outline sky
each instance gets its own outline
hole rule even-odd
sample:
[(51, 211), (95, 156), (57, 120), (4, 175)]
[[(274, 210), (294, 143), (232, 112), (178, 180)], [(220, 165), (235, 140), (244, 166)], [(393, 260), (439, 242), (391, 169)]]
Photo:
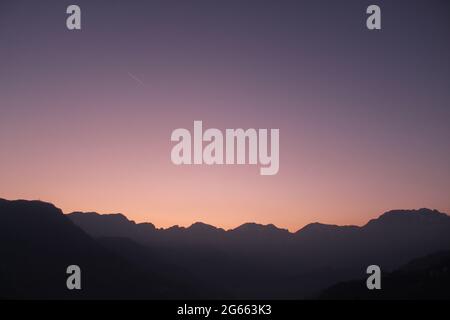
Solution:
[[(53, 203), (67, 213), (74, 211), (119, 212), (138, 222), (153, 222), (157, 227), (184, 226), (200, 221), (228, 229), (246, 222), (269, 223), (294, 231), (311, 222), (360, 225), (388, 210), (427, 207), (450, 213), (450, 41), (450, 4), (446, 1), (322, 1), (234, 1), (173, 0), (153, 1), (41, 1), (5, 0), (0, 2), (0, 197), (8, 199), (39, 199)], [(276, 128), (280, 130), (280, 170), (276, 176), (260, 176), (258, 166), (175, 166), (170, 160), (172, 131), (178, 128), (193, 130), (193, 120), (202, 120), (204, 128)], [(382, 11), (382, 30), (367, 31), (365, 9), (372, 4), (378, 4)], [(66, 28), (66, 7), (71, 4), (80, 5), (82, 14), (82, 30), (70, 31)]]

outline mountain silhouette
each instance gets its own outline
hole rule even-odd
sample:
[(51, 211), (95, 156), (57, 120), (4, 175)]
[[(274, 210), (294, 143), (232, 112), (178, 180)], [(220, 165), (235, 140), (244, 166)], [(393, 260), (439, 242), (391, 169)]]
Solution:
[[(312, 223), (294, 233), (269, 225), (265, 226), (254, 223), (248, 223), (227, 231), (203, 224), (197, 223), (187, 228), (174, 227), (167, 229), (154, 229), (151, 233), (142, 235), (138, 231), (140, 225), (128, 220), (123, 222), (129, 228), (127, 236), (158, 251), (170, 250), (182, 250), (179, 262), (194, 273), (201, 271), (209, 276), (223, 278), (228, 291), (234, 292), (238, 297), (281, 298), (309, 297), (315, 292), (335, 282), (363, 275), (367, 266), (375, 263), (382, 266), (383, 270), (392, 270), (417, 257), (441, 250), (450, 249), (450, 217), (435, 210), (420, 209), (418, 210), (395, 210), (387, 212), (363, 226), (341, 226)], [(89, 217), (82, 214), (68, 214), (72, 221), (95, 237), (101, 237), (105, 231), (99, 224), (97, 229)], [(214, 257), (212, 266), (218, 266), (214, 271), (204, 269), (195, 262), (198, 259), (202, 260), (209, 257)], [(97, 215), (97, 219), (110, 219), (110, 215)]]
[(367, 290), (365, 282), (365, 279), (350, 281), (337, 284), (325, 290), (320, 294), (319, 298), (326, 300), (390, 300), (395, 299), (428, 300), (432, 300), (450, 299), (450, 251), (437, 253), (416, 259), (394, 271), (381, 277), (381, 290)]
[[(177, 297), (181, 298), (196, 297), (193, 284), (186, 285), (184, 280), (175, 278), (176, 273), (168, 277), (160, 270), (151, 272), (108, 249), (100, 242), (95, 240), (74, 224), (58, 209), (51, 204), (38, 201), (8, 201), (0, 198), (0, 298), (13, 299), (136, 299), (147, 298), (160, 299)], [(69, 265), (79, 265), (82, 271), (82, 290), (68, 290), (66, 286), (66, 270)]]
[[(450, 217), (437, 211), (427, 209), (390, 211), (360, 227), (328, 225), (313, 223), (293, 233), (275, 226), (247, 223), (231, 230), (226, 230), (198, 222), (188, 227), (156, 228), (152, 223), (135, 223), (121, 214), (73, 213), (65, 215), (53, 205), (38, 201), (10, 201), (0, 200), (0, 298), (60, 298), (64, 299), (129, 298), (167, 299), (171, 298), (240, 299), (296, 299), (316, 297), (319, 293), (335, 284), (366, 277), (365, 271), (368, 265), (376, 264), (389, 274), (411, 260), (437, 252), (450, 251)], [(83, 274), (82, 291), (70, 291), (65, 288), (66, 267), (72, 264), (80, 265)]]

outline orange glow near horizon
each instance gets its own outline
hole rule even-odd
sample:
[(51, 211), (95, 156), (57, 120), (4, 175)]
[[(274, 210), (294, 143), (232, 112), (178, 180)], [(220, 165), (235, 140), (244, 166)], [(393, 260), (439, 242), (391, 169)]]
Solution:
[[(151, 222), (158, 227), (168, 227), (174, 225), (187, 226), (199, 221), (227, 229), (249, 222), (271, 224), (294, 231), (311, 222), (360, 225), (390, 209), (414, 209), (425, 207), (450, 212), (448, 193), (450, 186), (449, 172), (441, 169), (449, 166), (444, 155), (424, 153), (413, 144), (408, 144), (408, 137), (400, 137), (396, 143), (374, 140), (384, 145), (367, 147), (368, 140), (375, 138), (352, 134), (358, 126), (333, 135), (305, 121), (270, 121), (263, 119), (252, 120), (250, 115), (237, 121), (231, 116), (210, 115), (205, 127), (233, 127), (280, 128), (280, 172), (274, 176), (260, 176), (259, 167), (250, 165), (200, 166), (175, 166), (170, 159), (170, 151), (174, 143), (170, 142), (170, 131), (179, 127), (192, 128), (193, 121), (187, 118), (161, 121), (157, 119), (124, 114), (121, 109), (112, 109), (87, 116), (89, 108), (78, 115), (74, 114), (63, 123), (20, 113), (8, 115), (12, 120), (3, 122), (0, 140), (6, 153), (2, 154), (0, 196), (9, 199), (39, 199), (53, 203), (67, 213), (74, 211), (93, 211), (101, 213), (122, 213), (135, 222)], [(65, 115), (54, 110), (52, 117), (65, 119)], [(112, 101), (96, 101), (99, 105), (113, 105)], [(19, 128), (13, 119), (19, 115), (21, 120)], [(396, 146), (398, 142), (405, 143), (401, 149)]]
[[(86, 27), (79, 32), (67, 31), (64, 22), (64, 11), (58, 6), (30, 1), (25, 5), (11, 1), (1, 12), (0, 91), (0, 197), (8, 199), (39, 199), (53, 203), (67, 213), (74, 211), (93, 211), (101, 213), (122, 213), (135, 222), (151, 222), (158, 227), (187, 226), (199, 221), (227, 229), (249, 222), (274, 225), (294, 231), (312, 222), (345, 225), (362, 225), (388, 210), (428, 208), (450, 213), (450, 89), (450, 49), (444, 13), (439, 7), (427, 9), (427, 14), (439, 23), (404, 24), (402, 18), (416, 11), (399, 9), (388, 31), (369, 33), (361, 19), (353, 19), (354, 12), (335, 2), (330, 2), (325, 24), (323, 4), (277, 1), (261, 5), (261, 9), (228, 0), (215, 5), (204, 3), (175, 5), (171, 2), (118, 2), (105, 11), (102, 3), (86, 2)], [(260, 176), (259, 165), (177, 166), (171, 163), (171, 132), (179, 127), (192, 131), (194, 120), (203, 121), (204, 128), (233, 129), (280, 129), (280, 169), (276, 176)]]
[[(289, 130), (282, 130), (281, 162), (280, 171), (276, 176), (261, 176), (257, 166), (174, 166), (170, 160), (170, 135), (166, 133), (149, 142), (141, 134), (141, 140), (136, 140), (138, 127), (122, 134), (129, 134), (129, 140), (116, 132), (98, 133), (88, 130), (83, 132), (58, 134), (59, 129), (55, 127), (40, 135), (46, 134), (40, 145), (30, 143), (35, 136), (34, 132), (21, 132), (23, 145), (15, 146), (15, 152), (3, 158), (0, 196), (9, 199), (38, 199), (54, 203), (66, 213), (77, 211), (92, 211), (100, 213), (122, 213), (135, 222), (151, 222), (157, 227), (169, 227), (173, 225), (188, 226), (195, 222), (202, 222), (226, 229), (234, 228), (246, 222), (276, 225), (294, 232), (311, 222), (345, 225), (352, 224), (361, 225), (390, 209), (414, 209), (425, 207), (450, 212), (447, 199), (448, 180), (439, 179), (438, 173), (430, 175), (428, 171), (417, 172), (414, 178), (410, 173), (414, 168), (403, 165), (401, 159), (395, 160), (395, 155), (340, 152), (344, 146), (319, 150), (312, 145), (295, 145), (296, 135), (289, 136)], [(140, 153), (135, 152), (147, 144), (148, 148)], [(385, 177), (396, 177), (397, 182), (393, 183)], [(390, 165), (386, 165), (384, 157), (389, 157)], [(424, 186), (440, 186), (429, 189)], [(356, 158), (357, 162), (349, 162)]]

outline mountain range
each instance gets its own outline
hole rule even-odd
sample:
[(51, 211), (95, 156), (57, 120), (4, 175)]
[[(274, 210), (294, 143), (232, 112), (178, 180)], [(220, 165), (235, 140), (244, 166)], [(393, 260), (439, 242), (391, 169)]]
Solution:
[(414, 260), (392, 272), (385, 274), (382, 278), (382, 290), (367, 290), (364, 279), (360, 279), (339, 283), (332, 286), (323, 291), (318, 298), (325, 300), (450, 300), (450, 251), (446, 251), (433, 254), (420, 258)]
[[(443, 263), (439, 270), (444, 270), (446, 263), (445, 252), (450, 251), (450, 216), (431, 209), (389, 211), (361, 226), (341, 226), (312, 223), (294, 233), (273, 226), (248, 223), (231, 230), (225, 230), (202, 223), (195, 223), (187, 228), (175, 226), (167, 229), (159, 229), (150, 223), (135, 223), (121, 214), (73, 213), (65, 214), (53, 205), (45, 202), (20, 200), (12, 201), (0, 199), (0, 298), (51, 299), (197, 299), (257, 299), (352, 298), (366, 298), (355, 290), (352, 284), (364, 289), (367, 265), (378, 264), (387, 280), (396, 278), (403, 267), (413, 260), (435, 254), (436, 264)], [(79, 292), (66, 290), (66, 266), (73, 264), (81, 266), (83, 287)], [(387, 298), (402, 298), (402, 288), (397, 286), (396, 294), (389, 295), (388, 288), (382, 290)], [(430, 271), (428, 265), (417, 273)]]

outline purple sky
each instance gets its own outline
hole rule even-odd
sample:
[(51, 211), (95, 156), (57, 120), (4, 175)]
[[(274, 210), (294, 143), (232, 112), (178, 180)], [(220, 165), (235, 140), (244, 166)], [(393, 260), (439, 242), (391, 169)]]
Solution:
[[(167, 1), (15, 1), (0, 2), (0, 197), (38, 199), (54, 202), (66, 212), (74, 210), (123, 213), (136, 221), (153, 221), (157, 226), (184, 225), (202, 221), (227, 228), (249, 221), (274, 224), (294, 230), (309, 222), (360, 224), (388, 209), (428, 207), (450, 212), (450, 58), (450, 4), (446, 1)], [(183, 127), (192, 130), (193, 120), (202, 120), (206, 128), (280, 128), (280, 172), (275, 177), (261, 177), (256, 166), (190, 167), (173, 165), (170, 160), (172, 130)], [(382, 31), (367, 31), (365, 9), (374, 2), (382, 8)], [(82, 8), (82, 31), (67, 31), (65, 8), (76, 3)]]

